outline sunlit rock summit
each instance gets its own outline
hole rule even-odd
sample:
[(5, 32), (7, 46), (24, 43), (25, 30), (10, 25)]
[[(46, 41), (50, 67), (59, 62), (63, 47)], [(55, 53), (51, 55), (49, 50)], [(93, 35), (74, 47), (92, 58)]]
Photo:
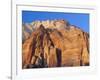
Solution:
[(67, 21), (63, 20), (50, 20), (52, 21), (46, 20), (48, 21), (35, 21), (31, 23), (26, 23), (22, 25), (22, 67), (23, 69), (32, 68), (38, 68), (55, 67), (64, 67), (81, 66), (88, 66), (89, 64), (89, 34), (86, 32), (85, 32), (77, 27), (72, 25)]

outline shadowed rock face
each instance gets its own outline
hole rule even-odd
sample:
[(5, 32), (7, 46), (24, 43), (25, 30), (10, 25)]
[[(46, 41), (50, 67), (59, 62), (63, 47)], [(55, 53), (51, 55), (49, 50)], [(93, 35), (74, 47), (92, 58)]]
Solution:
[[(87, 33), (76, 27), (71, 25), (67, 22), (63, 20), (57, 20), (55, 21), (49, 21), (39, 22), (40, 26), (39, 24), (37, 28), (36, 25), (38, 23), (34, 24), (35, 26), (35, 28), (33, 25), (32, 28), (29, 27), (28, 29), (31, 29), (31, 31), (31, 32), (27, 39), (25, 38), (23, 43), (22, 46), (22, 67), (23, 69), (30, 68), (36, 68), (53, 67), (60, 67), (77, 66), (85, 66), (89, 65), (89, 37), (88, 33)], [(34, 30), (32, 30), (33, 26), (34, 28)]]

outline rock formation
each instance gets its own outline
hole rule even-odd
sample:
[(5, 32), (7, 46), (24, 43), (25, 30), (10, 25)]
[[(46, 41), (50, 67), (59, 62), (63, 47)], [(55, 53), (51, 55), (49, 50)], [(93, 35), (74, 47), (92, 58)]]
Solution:
[(37, 68), (54, 67), (60, 67), (77, 66), (88, 66), (89, 64), (89, 34), (74, 26), (70, 25), (67, 21), (63, 20), (57, 20), (51, 21), (47, 20), (49, 21), (42, 21), (32, 22), (30, 25), (32, 26), (22, 26), (24, 27), (23, 31), (23, 35), (22, 52), (22, 67), (23, 69), (30, 68)]

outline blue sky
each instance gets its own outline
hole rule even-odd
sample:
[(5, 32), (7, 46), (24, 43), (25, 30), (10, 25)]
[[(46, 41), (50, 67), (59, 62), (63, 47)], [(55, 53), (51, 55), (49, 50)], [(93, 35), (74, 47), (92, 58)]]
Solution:
[(22, 11), (22, 22), (25, 23), (30, 23), (37, 20), (43, 21), (41, 20), (52, 20), (59, 19), (63, 19), (67, 21), (71, 24), (79, 27), (86, 32), (89, 32), (89, 14), (87, 13), (70, 13), (56, 12), (48, 12), (34, 11)]

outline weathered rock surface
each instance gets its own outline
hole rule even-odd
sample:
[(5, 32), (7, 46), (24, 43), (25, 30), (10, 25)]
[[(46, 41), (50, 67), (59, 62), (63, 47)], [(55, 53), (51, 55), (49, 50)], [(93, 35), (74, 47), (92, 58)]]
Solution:
[[(59, 67), (76, 66), (85, 66), (89, 65), (89, 34), (76, 27), (71, 25), (67, 22), (63, 20), (55, 20), (53, 21), (45, 21), (37, 23), (36, 22), (32, 23), (31, 22), (32, 28), (28, 27), (30, 34), (31, 35), (26, 35), (27, 38), (24, 38), (24, 41), (22, 45), (22, 64), (23, 62), (22, 68), (36, 68), (53, 67)], [(24, 29), (23, 32), (25, 31)]]

